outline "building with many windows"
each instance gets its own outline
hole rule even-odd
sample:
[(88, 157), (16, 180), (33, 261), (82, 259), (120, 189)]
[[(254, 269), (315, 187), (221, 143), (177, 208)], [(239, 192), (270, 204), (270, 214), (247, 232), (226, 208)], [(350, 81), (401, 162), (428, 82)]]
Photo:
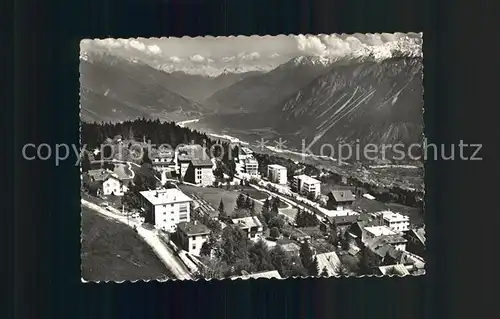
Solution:
[(172, 188), (170, 189), (144, 191), (140, 192), (142, 202), (142, 206), (145, 213), (145, 222), (152, 224), (157, 228), (169, 232), (175, 232), (178, 224), (181, 222), (190, 222), (190, 207), (192, 199), (176, 188)]
[(213, 164), (211, 160), (207, 159), (191, 159), (188, 167), (185, 173), (184, 177), (184, 181), (204, 186), (209, 186), (214, 183), (215, 179), (213, 172)]
[(267, 175), (270, 182), (285, 185), (287, 184), (287, 171), (286, 167), (280, 165), (274, 164), (270, 164), (272, 165), (268, 165)]
[(304, 196), (317, 198), (320, 194), (321, 190), (321, 182), (309, 176), (305, 175), (294, 176), (292, 183), (292, 187), (295, 192), (300, 194)]

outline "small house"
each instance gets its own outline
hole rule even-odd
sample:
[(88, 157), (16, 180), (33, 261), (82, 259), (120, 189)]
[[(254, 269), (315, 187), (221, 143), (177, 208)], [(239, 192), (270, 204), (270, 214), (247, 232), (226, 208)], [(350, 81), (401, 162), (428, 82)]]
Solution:
[(355, 200), (355, 196), (352, 194), (351, 190), (333, 190), (329, 192), (328, 196), (327, 209), (332, 210), (342, 210), (351, 207)]
[(210, 230), (205, 225), (200, 223), (197, 221), (193, 221), (191, 222), (180, 222), (177, 226), (177, 233), (180, 247), (191, 254), (196, 256), (200, 256), (200, 252), (203, 245), (208, 239), (208, 235), (210, 234)]

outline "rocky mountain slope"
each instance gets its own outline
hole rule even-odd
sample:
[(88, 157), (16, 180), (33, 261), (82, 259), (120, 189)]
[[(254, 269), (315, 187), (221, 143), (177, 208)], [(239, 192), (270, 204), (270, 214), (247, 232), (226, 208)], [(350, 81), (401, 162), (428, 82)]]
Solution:
[(217, 106), (218, 113), (248, 113), (267, 110), (273, 106), (283, 101), (286, 97), (309, 84), (313, 79), (326, 73), (330, 70), (333, 60), (319, 57), (297, 57), (269, 72), (249, 77), (238, 82), (213, 94), (207, 101), (208, 104)]
[(81, 56), (80, 68), (81, 102), (82, 114), (92, 114), (92, 118), (103, 120), (113, 114), (120, 114), (119, 118), (128, 119), (133, 119), (139, 114), (145, 114), (165, 120), (183, 120), (199, 116), (203, 109), (201, 105), (186, 98), (170, 89), (167, 84), (173, 80), (168, 74), (141, 63), (105, 54)]

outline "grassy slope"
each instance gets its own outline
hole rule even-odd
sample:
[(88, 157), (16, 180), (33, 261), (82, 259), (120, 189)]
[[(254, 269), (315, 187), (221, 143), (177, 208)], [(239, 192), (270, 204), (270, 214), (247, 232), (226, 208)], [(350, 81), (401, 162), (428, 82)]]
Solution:
[(82, 278), (88, 281), (98, 281), (106, 280), (115, 281), (149, 279), (156, 279), (161, 277), (165, 277), (173, 278), (173, 276), (164, 266), (147, 244), (143, 242), (139, 236), (131, 229), (127, 226), (106, 218), (93, 211), (86, 208), (82, 207)]

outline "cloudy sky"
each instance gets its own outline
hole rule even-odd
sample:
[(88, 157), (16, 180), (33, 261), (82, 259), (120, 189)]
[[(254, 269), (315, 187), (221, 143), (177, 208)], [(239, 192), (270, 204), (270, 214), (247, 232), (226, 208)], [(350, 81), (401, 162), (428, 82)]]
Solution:
[(297, 56), (341, 57), (357, 51), (386, 46), (398, 42), (409, 42), (421, 45), (422, 34), (413, 33), (405, 34), (401, 33), (389, 34), (322, 35), (293, 35), (267, 36), (207, 37), (159, 38), (116, 39), (105, 39), (81, 40), (81, 53), (96, 51), (107, 52), (141, 61), (170, 72), (178, 70), (205, 73), (234, 72), (250, 70), (269, 70)]

